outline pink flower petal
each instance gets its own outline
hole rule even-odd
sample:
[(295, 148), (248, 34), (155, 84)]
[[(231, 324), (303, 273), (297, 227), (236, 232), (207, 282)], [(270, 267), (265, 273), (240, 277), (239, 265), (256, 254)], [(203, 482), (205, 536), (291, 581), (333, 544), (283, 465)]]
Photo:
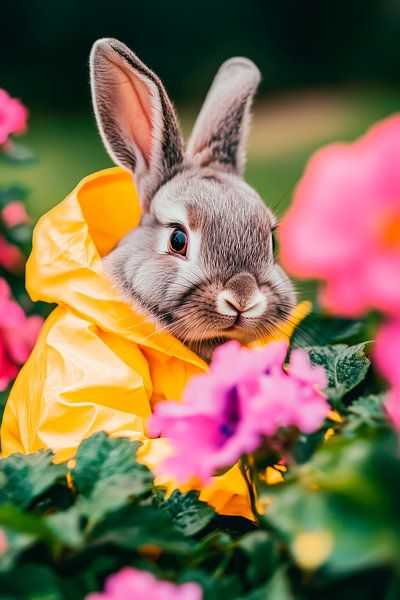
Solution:
[(390, 419), (395, 429), (400, 430), (400, 385), (390, 390), (387, 396), (385, 403), (385, 408)]
[(373, 356), (376, 364), (383, 376), (388, 380), (391, 385), (400, 387), (400, 319), (384, 323), (378, 331), (375, 343)]
[(194, 583), (186, 583), (179, 585), (174, 584), (170, 582), (156, 579), (151, 573), (131, 567), (125, 567), (118, 572), (110, 576), (106, 581), (104, 592), (90, 594), (86, 596), (86, 600), (128, 600), (133, 599), (148, 598), (152, 600), (202, 600), (203, 595), (200, 586)]
[(30, 220), (23, 203), (19, 201), (14, 201), (9, 203), (3, 208), (2, 213), (2, 217), (4, 222), (8, 228), (10, 228), (23, 223), (29, 223)]
[(0, 235), (0, 266), (11, 272), (21, 271), (25, 262), (25, 259), (23, 254), (19, 248), (13, 244), (10, 244), (4, 237)]
[(372, 308), (400, 316), (400, 287), (397, 282), (400, 268), (400, 115), (394, 115), (376, 125), (361, 138), (352, 144), (335, 144), (318, 151), (309, 162), (294, 195), (294, 200), (280, 227), (281, 257), (283, 263), (290, 272), (301, 278), (315, 278), (323, 280), (326, 286), (321, 295), (321, 301), (330, 311), (347, 316), (359, 316)]
[(43, 322), (42, 318), (38, 316), (27, 317), (22, 308), (10, 296), (10, 289), (6, 281), (0, 278), (0, 390), (6, 389), (11, 380), (17, 375), (19, 368), (26, 360), (34, 345)]
[(158, 474), (172, 476), (182, 484), (194, 477), (208, 484), (212, 475), (221, 468), (231, 466), (243, 455), (251, 452), (258, 448), (263, 437), (274, 436), (280, 428), (292, 426), (309, 434), (321, 426), (330, 409), (325, 397), (316, 389), (326, 387), (327, 378), (323, 368), (312, 366), (307, 354), (301, 350), (294, 350), (288, 370), (283, 369), (288, 344), (272, 343), (260, 350), (243, 348), (236, 343), (229, 342), (220, 347), (215, 354), (208, 373), (192, 378), (184, 392), (184, 402), (161, 402), (156, 406), (148, 428), (151, 435), (162, 435), (168, 438), (173, 448), (173, 455), (168, 457), (159, 468)]
[(2, 556), (6, 552), (8, 545), (7, 537), (2, 529), (0, 529), (0, 556)]
[(0, 145), (5, 143), (8, 139), (9, 135), (14, 133), (19, 134), (25, 131), (27, 124), (28, 112), (25, 106), (17, 99), (11, 97), (4, 89), (0, 89)]

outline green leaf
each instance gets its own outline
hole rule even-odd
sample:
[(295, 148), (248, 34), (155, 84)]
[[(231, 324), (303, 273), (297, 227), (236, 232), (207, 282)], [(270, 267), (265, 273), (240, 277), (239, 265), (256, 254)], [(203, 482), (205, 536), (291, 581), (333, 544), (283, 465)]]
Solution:
[(1, 426), (2, 418), (3, 414), (8, 396), (8, 391), (4, 391), (0, 392), (0, 424)]
[(59, 543), (68, 547), (76, 549), (82, 546), (84, 537), (80, 526), (81, 516), (75, 506), (64, 512), (61, 512), (49, 515), (43, 519), (48, 529)]
[(216, 514), (214, 509), (205, 502), (198, 500), (199, 492), (194, 490), (185, 494), (175, 489), (166, 501), (163, 492), (156, 496), (156, 501), (160, 509), (170, 517), (178, 528), (182, 531), (184, 535), (190, 537), (195, 535), (201, 531), (212, 521)]
[(28, 247), (31, 245), (32, 233), (32, 227), (30, 224), (26, 224), (22, 223), (11, 228), (7, 230), (6, 235), (7, 239), (11, 242), (19, 246), (24, 246)]
[(234, 535), (238, 535), (237, 533), (233, 534), (222, 529), (225, 525), (224, 521), (217, 520), (217, 528), (206, 534), (199, 539), (194, 547), (193, 553), (195, 558), (196, 564), (200, 564), (208, 561), (211, 555), (215, 558), (213, 566), (217, 571), (221, 572), (221, 563), (229, 562), (231, 556), (236, 545), (236, 543), (233, 539)]
[(37, 538), (36, 535), (27, 533), (22, 533), (6, 527), (2, 527), (2, 529), (7, 541), (6, 551), (1, 555), (0, 562), (0, 574), (9, 571), (17, 562), (20, 556), (24, 551), (35, 543)]
[(325, 345), (343, 341), (358, 335), (362, 329), (364, 323), (360, 320), (345, 319), (337, 317), (329, 317), (325, 315), (315, 314), (310, 314), (304, 319), (296, 329), (291, 339), (291, 347), (296, 348), (314, 345), (324, 346)]
[(8, 203), (16, 201), (23, 201), (28, 197), (29, 193), (29, 189), (27, 187), (17, 184), (19, 185), (14, 184), (16, 185), (12, 185), (0, 188), (0, 208), (4, 208)]
[(0, 598), (7, 600), (64, 600), (60, 588), (56, 574), (48, 566), (37, 564), (26, 564), (17, 566), (14, 570), (6, 574), (0, 574)]
[(242, 597), (240, 600), (292, 600), (294, 597), (290, 590), (290, 586), (285, 569), (279, 569), (273, 576), (267, 584), (257, 589)]
[(241, 548), (248, 558), (248, 565), (246, 571), (248, 579), (254, 584), (258, 584), (265, 580), (276, 567), (279, 559), (279, 552), (276, 541), (266, 532), (261, 530), (249, 533), (243, 536), (239, 542), (239, 548)]
[(357, 439), (334, 436), (315, 454), (308, 464), (291, 468), (291, 484), (272, 486), (266, 492), (272, 500), (264, 518), (290, 546), (299, 565), (306, 569), (324, 566), (324, 571), (336, 576), (362, 569), (399, 563), (400, 531), (397, 526), (400, 491), (396, 483), (400, 477), (400, 460), (398, 456), (396, 435), (383, 430), (375, 430), (375, 435)]
[(265, 588), (266, 596), (263, 598), (269, 598), (272, 600), (289, 600), (293, 598), (290, 588), (289, 582), (286, 573), (285, 569), (279, 569), (274, 575), (268, 583)]
[(333, 527), (335, 542), (331, 555), (327, 564), (327, 572), (334, 574), (345, 574), (353, 571), (365, 569), (393, 563), (398, 557), (400, 548), (398, 537), (394, 531), (387, 528), (386, 524), (380, 519), (374, 520), (373, 514), (365, 507), (347, 500), (340, 497), (336, 497), (330, 501), (330, 519), (335, 514), (338, 520)]
[(111, 545), (128, 550), (138, 550), (142, 547), (150, 545), (177, 555), (186, 553), (190, 548), (189, 542), (184, 539), (182, 533), (172, 522), (168, 515), (152, 506), (140, 506), (134, 503), (108, 515), (103, 521), (94, 527), (88, 538), (88, 544), (92, 546)]
[(63, 465), (57, 465), (53, 463), (53, 454), (49, 451), (41, 451), (29, 455), (15, 454), (0, 460), (0, 503), (12, 503), (22, 507), (28, 507), (33, 501), (50, 488), (62, 477), (66, 475), (66, 467)]
[(24, 144), (20, 142), (16, 142), (13, 140), (9, 145), (3, 147), (2, 154), (6, 159), (13, 162), (26, 164), (31, 162), (35, 160), (35, 155), (29, 147)]
[(38, 539), (49, 539), (51, 536), (43, 520), (39, 516), (25, 512), (20, 507), (9, 505), (2, 505), (0, 508), (0, 526), (11, 528), (17, 531), (31, 535)]
[(22, 552), (31, 546), (38, 542), (43, 542), (52, 549), (56, 547), (58, 541), (51, 530), (48, 526), (44, 518), (35, 514), (25, 512), (20, 508), (16, 506), (6, 505), (0, 505), (0, 527), (5, 531), (8, 543), (6, 554), (0, 558), (0, 571), (7, 571), (17, 562)]
[(121, 474), (117, 473), (95, 483), (93, 490), (89, 495), (80, 497), (77, 502), (76, 507), (79, 512), (89, 518), (91, 526), (102, 519), (105, 514), (122, 507), (132, 499), (146, 494), (150, 491), (152, 482), (152, 476), (149, 472), (140, 470), (138, 478), (136, 473)]
[(379, 394), (372, 394), (358, 398), (348, 407), (347, 411), (348, 415), (347, 424), (344, 430), (347, 433), (353, 433), (363, 427), (372, 428), (382, 427), (383, 426), (387, 427), (388, 423), (383, 406), (385, 398), (385, 393)]
[(212, 600), (235, 599), (242, 586), (239, 577), (225, 574), (222, 577), (216, 578), (203, 571), (198, 570), (186, 569), (179, 578), (179, 583), (192, 582), (196, 583), (201, 586), (203, 593), (202, 600)]
[[(111, 506), (120, 501), (117, 497), (120, 491), (126, 497), (132, 495), (141, 495), (151, 491), (153, 476), (147, 467), (137, 462), (136, 453), (140, 443), (132, 442), (125, 438), (113, 438), (102, 432), (94, 435), (81, 443), (76, 456), (76, 465), (72, 471), (72, 478), (77, 491), (89, 498), (92, 496), (97, 501), (102, 493), (108, 493), (108, 499), (104, 501)], [(113, 486), (121, 486), (126, 484), (130, 486), (126, 496), (122, 490), (111, 490)]]
[(342, 399), (345, 395), (359, 384), (365, 377), (371, 364), (365, 353), (366, 342), (351, 346), (347, 346), (343, 344), (339, 344), (331, 346), (317, 346), (305, 348), (309, 354), (311, 362), (315, 365), (319, 365), (324, 367), (328, 376), (328, 385), (326, 392), (328, 399), (335, 404)]
[(323, 428), (313, 433), (308, 435), (304, 434), (300, 434), (298, 438), (295, 442), (292, 448), (292, 453), (293, 457), (298, 464), (302, 464), (306, 462), (311, 458), (313, 454), (321, 444), (323, 442), (326, 429)]

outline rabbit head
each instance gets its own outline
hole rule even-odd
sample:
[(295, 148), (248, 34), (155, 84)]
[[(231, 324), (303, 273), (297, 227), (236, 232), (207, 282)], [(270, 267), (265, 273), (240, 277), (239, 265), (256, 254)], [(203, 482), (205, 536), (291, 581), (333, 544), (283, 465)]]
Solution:
[[(174, 335), (208, 361), (215, 346), (229, 339), (237, 339), (244, 344), (279, 330), (280, 323), (288, 319), (295, 302), (292, 284), (274, 258), (273, 231), (277, 224), (275, 217), (258, 195), (243, 179), (243, 173), (251, 103), (260, 79), (258, 68), (247, 58), (232, 58), (222, 65), (215, 78), (196, 123), (186, 149), (176, 114), (161, 82), (125, 45), (113, 39), (103, 39), (95, 42), (91, 55), (91, 77), (93, 100), (98, 126), (107, 150), (114, 161), (132, 173), (141, 199), (142, 214), (139, 226), (130, 232), (104, 260), (105, 268), (121, 292), (142, 312)], [(119, 207), (115, 198), (115, 211)]]

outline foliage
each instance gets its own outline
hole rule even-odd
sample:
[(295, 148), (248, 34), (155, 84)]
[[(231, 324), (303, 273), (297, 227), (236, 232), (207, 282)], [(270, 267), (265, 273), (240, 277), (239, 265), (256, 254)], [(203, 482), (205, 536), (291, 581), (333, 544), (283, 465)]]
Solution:
[[(160, 575), (180, 577), (185, 573), (184, 567), (192, 572), (192, 577), (204, 580), (211, 598), (219, 585), (211, 580), (214, 571), (224, 560), (224, 552), (235, 545), (233, 538), (219, 530), (217, 524), (201, 538), (200, 534), (217, 519), (212, 508), (198, 500), (196, 493), (182, 494), (175, 492), (166, 500), (162, 491), (153, 487), (153, 478), (149, 470), (135, 460), (138, 444), (124, 439), (112, 439), (100, 432), (81, 444), (74, 468), (52, 464), (50, 452), (41, 452), (28, 456), (14, 455), (0, 462), (0, 523), (7, 537), (7, 547), (0, 561), (0, 591), (11, 598), (81, 598), (86, 593), (100, 586), (105, 574), (127, 564), (149, 569)], [(20, 572), (25, 575), (23, 588), (19, 576)], [(212, 555), (215, 559), (208, 564)]]
[(315, 365), (323, 366), (328, 376), (328, 385), (325, 391), (328, 398), (334, 407), (337, 407), (347, 393), (349, 392), (362, 382), (366, 375), (370, 366), (370, 362), (365, 353), (365, 343), (349, 346), (342, 344), (337, 344), (330, 346), (323, 346), (307, 347), (311, 362)]
[[(308, 353), (322, 365), (326, 356), (334, 357), (336, 379), (341, 385), (327, 384), (340, 406), (341, 420), (329, 417), (316, 440), (315, 434), (301, 436), (293, 450), (284, 484), (267, 485), (260, 469), (256, 483), (262, 508), (257, 525), (243, 519), (222, 517), (204, 502), (199, 501), (197, 492), (182, 493), (177, 490), (167, 496), (164, 489), (154, 486), (152, 473), (135, 459), (139, 443), (98, 433), (81, 444), (74, 462), (67, 465), (53, 464), (50, 452), (39, 452), (29, 456), (15, 455), (0, 461), (0, 526), (7, 537), (7, 547), (0, 560), (0, 588), (4, 597), (12, 599), (55, 598), (79, 599), (91, 591), (101, 589), (106, 576), (128, 565), (154, 573), (159, 578), (177, 582), (194, 581), (201, 585), (206, 599), (228, 598), (244, 600), (335, 597), (353, 594), (364, 600), (400, 593), (397, 577), (400, 542), (399, 512), (400, 500), (400, 460), (398, 456), (396, 435), (389, 429), (382, 408), (383, 394), (353, 395), (366, 381), (368, 363), (364, 345), (347, 346), (343, 344), (324, 348), (309, 348)], [(324, 444), (323, 435), (328, 429), (336, 433)]]

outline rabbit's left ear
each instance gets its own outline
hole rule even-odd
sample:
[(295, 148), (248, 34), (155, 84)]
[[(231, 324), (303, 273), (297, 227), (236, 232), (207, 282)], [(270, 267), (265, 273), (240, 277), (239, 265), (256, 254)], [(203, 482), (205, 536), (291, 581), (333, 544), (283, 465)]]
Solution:
[(258, 69), (254, 63), (248, 59), (240, 57), (236, 57), (225, 62), (220, 68), (213, 82), (194, 127), (187, 149), (188, 158), (200, 166), (213, 166), (224, 170), (242, 175), (245, 161), (245, 147), (249, 127), (251, 103), (261, 77)]
[(183, 138), (173, 106), (159, 78), (122, 43), (114, 39), (99, 39), (94, 45), (91, 54), (91, 82), (93, 101), (98, 126), (107, 150), (114, 161), (134, 174), (143, 209), (148, 210), (152, 197), (159, 187), (179, 170), (183, 160)]

